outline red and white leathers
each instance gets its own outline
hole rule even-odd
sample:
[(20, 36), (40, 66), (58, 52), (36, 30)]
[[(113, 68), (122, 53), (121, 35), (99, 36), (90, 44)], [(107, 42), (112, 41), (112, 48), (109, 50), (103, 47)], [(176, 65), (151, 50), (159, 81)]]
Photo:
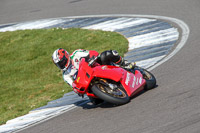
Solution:
[(68, 83), (71, 87), (72, 85), (72, 84), (75, 78), (79, 68), (79, 63), (81, 60), (81, 58), (89, 58), (95, 55), (96, 56), (98, 56), (98, 52), (91, 50), (92, 51), (87, 50), (80, 49), (76, 50), (71, 54), (70, 55), (71, 63), (66, 70), (63, 71), (63, 78), (66, 83)]

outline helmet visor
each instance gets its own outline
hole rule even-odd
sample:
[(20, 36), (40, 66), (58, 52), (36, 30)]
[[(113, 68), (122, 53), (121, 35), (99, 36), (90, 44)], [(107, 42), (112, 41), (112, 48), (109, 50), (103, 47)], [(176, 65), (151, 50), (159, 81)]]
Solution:
[(61, 69), (64, 69), (66, 64), (68, 63), (68, 59), (67, 58), (63, 58), (62, 60), (55, 64)]

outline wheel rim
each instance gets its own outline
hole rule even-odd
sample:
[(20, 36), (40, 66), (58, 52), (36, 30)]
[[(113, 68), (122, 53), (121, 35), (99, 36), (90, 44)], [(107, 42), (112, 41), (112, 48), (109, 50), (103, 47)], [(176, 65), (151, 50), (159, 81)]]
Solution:
[(109, 87), (105, 86), (101, 84), (98, 84), (97, 87), (103, 92), (114, 97), (121, 98), (125, 98), (126, 96), (125, 92), (123, 91), (119, 88), (112, 89)]
[(151, 73), (150, 75), (148, 72), (144, 71), (143, 78), (148, 80), (152, 79)]

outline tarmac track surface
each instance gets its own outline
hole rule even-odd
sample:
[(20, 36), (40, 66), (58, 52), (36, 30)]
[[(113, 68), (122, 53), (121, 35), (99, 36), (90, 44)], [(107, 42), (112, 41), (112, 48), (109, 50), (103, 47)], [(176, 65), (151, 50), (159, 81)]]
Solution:
[(0, 24), (31, 20), (46, 18), (100, 14), (136, 14), (151, 15), (166, 16), (181, 19), (189, 26), (190, 30), (189, 38), (185, 45), (175, 56), (152, 71), (157, 79), (158, 87), (153, 90), (148, 91), (133, 99), (127, 104), (122, 106), (114, 107), (108, 104), (96, 107), (85, 105), (76, 108), (59, 116), (19, 132), (26, 133), (55, 133), (78, 132), (87, 133), (92, 132), (99, 133), (103, 132), (108, 133), (116, 132), (125, 133), (129, 132), (134, 133), (200, 133), (200, 70), (200, 51), (199, 25), (200, 19), (200, 1), (196, 0), (186, 1), (188, 0), (148, 0), (150, 1), (142, 0), (92, 0), (40, 0), (0, 0)]

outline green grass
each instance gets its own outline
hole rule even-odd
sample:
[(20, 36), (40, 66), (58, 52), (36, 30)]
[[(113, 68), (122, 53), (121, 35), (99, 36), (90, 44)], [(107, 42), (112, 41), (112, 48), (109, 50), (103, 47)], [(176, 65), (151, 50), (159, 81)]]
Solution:
[(71, 29), (51, 29), (29, 30), (9, 32), (4, 32), (0, 33), (0, 125), (5, 123), (6, 121), (28, 113), (29, 111), (44, 105), (49, 101), (62, 97), (64, 93), (71, 91), (73, 90), (63, 81), (61, 72), (52, 62), (51, 56), (54, 51), (59, 48), (64, 48), (70, 53), (76, 49), (82, 49), (95, 50), (101, 52), (105, 50), (114, 49), (116, 50), (123, 56), (126, 51), (127, 53), (128, 46), (128, 42), (123, 36), (113, 32), (105, 32), (101, 31), (89, 30), (77, 29), (73, 28)]

